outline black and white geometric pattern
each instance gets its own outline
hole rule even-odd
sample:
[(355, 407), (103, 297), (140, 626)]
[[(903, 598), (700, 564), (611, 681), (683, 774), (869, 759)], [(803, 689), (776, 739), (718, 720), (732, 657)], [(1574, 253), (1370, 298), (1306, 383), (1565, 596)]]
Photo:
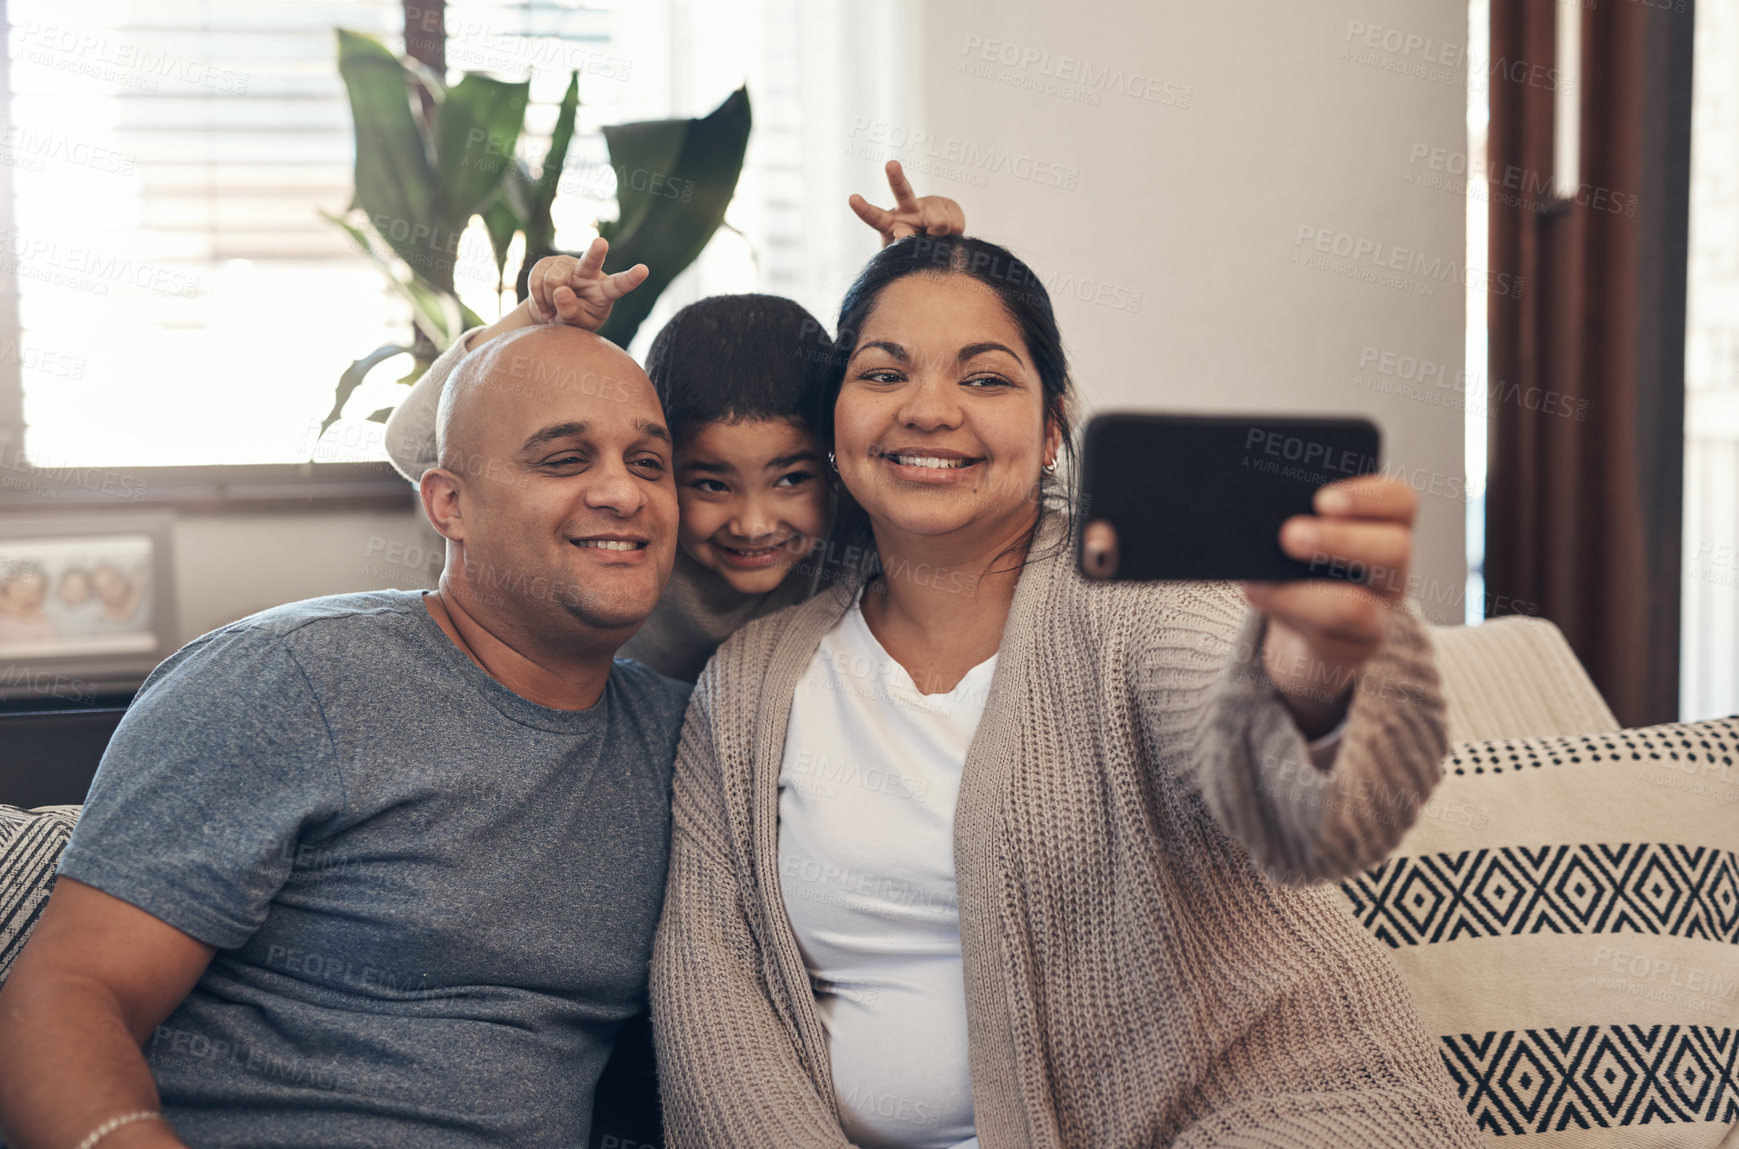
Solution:
[(1639, 933), (1739, 943), (1739, 860), (1732, 851), (1654, 843), (1621, 843), (1503, 847), (1393, 859), (1341, 883), (1357, 921), (1392, 947), (1539, 933), (1580, 934)]
[(1739, 1077), (1735, 1077), (1739, 1031), (1697, 1026), (1585, 1026), (1443, 1037), (1441, 1053), (1460, 1096), (1481, 1130), (1500, 1135), (1690, 1122), (1730, 1123), (1739, 1119)]
[(0, 985), (4, 982), (15, 959), (33, 929), (52, 888), (58, 863), (81, 809), (77, 806), (44, 807), (32, 811), (0, 805)]

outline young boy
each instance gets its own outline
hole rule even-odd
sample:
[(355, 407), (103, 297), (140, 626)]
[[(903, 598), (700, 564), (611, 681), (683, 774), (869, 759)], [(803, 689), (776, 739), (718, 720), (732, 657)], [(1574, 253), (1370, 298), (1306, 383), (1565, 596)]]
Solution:
[[(694, 682), (717, 646), (744, 624), (810, 597), (818, 585), (819, 565), (799, 562), (824, 540), (831, 520), (831, 497), (823, 447), (809, 423), (832, 348), (826, 329), (798, 304), (776, 296), (749, 294), (709, 297), (679, 310), (655, 337), (644, 366), (663, 404), (673, 438), (680, 511), (679, 545), (671, 580), (657, 609), (620, 653), (672, 677)], [(442, 354), (387, 421), (386, 443), (395, 468), (414, 482), (436, 462), (434, 426), (444, 381), (462, 357), (490, 339), (533, 323), (565, 323), (595, 331), (607, 319), (614, 301), (646, 280), (644, 265), (606, 276), (602, 268), (608, 245), (600, 237), (580, 259), (560, 255), (539, 261), (528, 278), (528, 299), (496, 323), (467, 332)], [(911, 234), (945, 235), (964, 232), (964, 215), (950, 198), (915, 196), (896, 160), (886, 168), (896, 207), (879, 210), (855, 194), (849, 202), (859, 218), (882, 234), (884, 245)], [(562, 381), (528, 380), (529, 387), (560, 385)]]

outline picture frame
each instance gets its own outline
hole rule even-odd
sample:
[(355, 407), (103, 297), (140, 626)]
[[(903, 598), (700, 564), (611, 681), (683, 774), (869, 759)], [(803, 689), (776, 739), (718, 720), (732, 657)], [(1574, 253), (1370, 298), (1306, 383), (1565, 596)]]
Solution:
[(162, 511), (86, 512), (0, 514), (0, 699), (16, 707), (40, 698), (44, 708), (94, 704), (99, 697), (135, 690), (152, 669), (178, 647), (174, 588), (173, 515)]

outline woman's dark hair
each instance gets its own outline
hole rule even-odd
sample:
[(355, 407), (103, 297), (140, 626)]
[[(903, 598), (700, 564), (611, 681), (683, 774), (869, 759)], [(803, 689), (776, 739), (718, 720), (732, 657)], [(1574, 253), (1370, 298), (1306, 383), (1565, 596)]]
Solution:
[[(943, 237), (914, 236), (892, 243), (872, 258), (849, 288), (842, 303), (831, 362), (813, 420), (823, 443), (831, 447), (834, 436), (834, 409), (861, 329), (887, 286), (912, 275), (964, 275), (992, 290), (1021, 334), (1041, 383), (1047, 418), (1059, 427), (1062, 449), (1070, 464), (1061, 471), (1072, 475), (1074, 457), (1072, 416), (1073, 392), (1066, 356), (1047, 290), (1031, 268), (1005, 248), (981, 239), (956, 235)], [(873, 541), (867, 516), (841, 485), (834, 538), (842, 544), (871, 548)], [(1069, 515), (1068, 504), (1052, 475), (1040, 474), (1039, 509)], [(1022, 553), (1031, 548), (1031, 535), (1021, 543)]]
[(799, 304), (781, 297), (759, 293), (709, 297), (680, 309), (655, 336), (644, 367), (662, 403), (671, 434), (677, 443), (709, 423), (767, 419), (790, 419), (809, 426), (831, 360), (833, 345), (824, 327)]

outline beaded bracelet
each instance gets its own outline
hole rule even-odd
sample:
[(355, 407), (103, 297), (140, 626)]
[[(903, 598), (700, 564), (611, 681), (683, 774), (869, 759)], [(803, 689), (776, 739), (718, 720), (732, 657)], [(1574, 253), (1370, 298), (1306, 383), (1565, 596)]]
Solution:
[(162, 1119), (160, 1111), (134, 1111), (107, 1119), (94, 1129), (77, 1145), (74, 1149), (92, 1149), (107, 1135), (129, 1124), (145, 1120)]

